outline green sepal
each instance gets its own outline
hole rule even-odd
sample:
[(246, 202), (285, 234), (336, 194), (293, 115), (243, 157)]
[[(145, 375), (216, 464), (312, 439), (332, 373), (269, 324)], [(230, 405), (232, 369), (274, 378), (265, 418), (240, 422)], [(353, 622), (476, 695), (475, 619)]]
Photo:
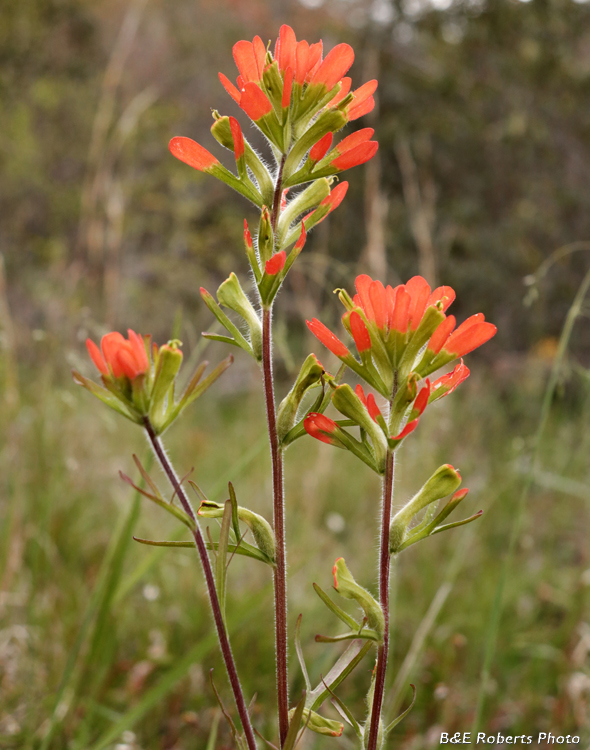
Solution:
[(413, 694), (412, 700), (408, 708), (405, 710), (388, 725), (384, 730), (385, 736), (391, 731), (409, 714), (413, 707), (415, 703), (417, 692), (415, 687), (412, 683), (410, 686), (412, 688)]
[(263, 207), (263, 197), (254, 184), (249, 180), (243, 181), (237, 177), (220, 163), (216, 163), (208, 169), (208, 173), (215, 177), (226, 184), (258, 207)]
[(410, 371), (413, 369), (422, 377), (426, 376), (419, 367), (414, 367), (415, 361), (422, 348), (428, 341), (439, 326), (445, 320), (445, 314), (434, 305), (432, 305), (427, 308), (417, 329), (409, 341), (400, 363), (400, 370), (406, 370)]
[(274, 250), (274, 235), (271, 223), (269, 210), (265, 205), (261, 213), (257, 241), (258, 251), (262, 267), (272, 257)]
[[(274, 565), (275, 561), (275, 552), (276, 546), (274, 533), (269, 523), (263, 517), (244, 507), (237, 506), (238, 519), (247, 525), (251, 532), (258, 548), (264, 555), (269, 562)], [(206, 518), (223, 518), (224, 506), (212, 501), (202, 501), (198, 511), (198, 516)]]
[(277, 115), (282, 118), (282, 104), (283, 80), (279, 71), (278, 64), (275, 60), (273, 63), (265, 67), (262, 78), (262, 86), (273, 106)]
[(158, 491), (157, 488), (153, 487), (153, 494), (135, 484), (127, 475), (120, 471), (119, 474), (121, 479), (132, 487), (144, 497), (162, 508), (172, 515), (192, 531), (196, 528), (195, 524), (188, 514), (182, 509), (165, 500)]
[(343, 622), (350, 628), (353, 630), (358, 630), (360, 626), (356, 620), (338, 606), (318, 584), (313, 583), (313, 587), (316, 593), (328, 608), (332, 612)]
[(386, 438), (382, 428), (372, 418), (363, 404), (350, 385), (345, 384), (336, 387), (332, 395), (332, 402), (337, 410), (345, 416), (352, 420), (363, 429), (367, 433), (371, 440), (376, 461), (380, 471), (384, 470), (385, 461), (388, 447)]
[(339, 558), (336, 562), (333, 569), (336, 588), (337, 592), (347, 599), (355, 600), (363, 610), (365, 614), (369, 628), (377, 633), (380, 643), (383, 639), (385, 630), (385, 620), (383, 612), (380, 605), (371, 594), (357, 583), (347, 567), (344, 558)]
[(72, 374), (75, 383), (82, 386), (104, 403), (118, 413), (136, 424), (142, 424), (143, 420), (142, 415), (135, 411), (132, 404), (122, 401), (121, 397), (117, 395), (110, 390), (99, 385), (93, 381), (84, 377), (77, 371), (73, 369)]
[(255, 356), (252, 347), (237, 327), (222, 310), (211, 294), (201, 287), (201, 297), (209, 309), (214, 315), (220, 324), (231, 334), (232, 338), (210, 333), (202, 333), (203, 336), (210, 339), (224, 341), (243, 349), (252, 356)]
[(217, 291), (217, 298), (219, 303), (231, 309), (242, 317), (248, 326), (250, 334), (250, 344), (253, 355), (258, 362), (262, 359), (262, 325), (259, 317), (257, 313), (249, 299), (242, 289), (240, 283), (236, 274), (232, 272), (228, 278), (220, 286)]
[(369, 641), (363, 642), (360, 638), (351, 643), (341, 655), (334, 665), (325, 676), (322, 681), (308, 696), (306, 702), (306, 707), (315, 710), (319, 708), (325, 699), (329, 696), (331, 691), (335, 690), (362, 660), (372, 647), (374, 645)]
[[(309, 709), (304, 708), (301, 720), (301, 724), (305, 726), (312, 731), (321, 735), (337, 737), (341, 737), (344, 728), (342, 723), (337, 721), (328, 719)], [(291, 709), (289, 713), (289, 717), (291, 721), (296, 709)]]
[(290, 391), (280, 404), (277, 411), (277, 429), (279, 442), (282, 442), (285, 437), (295, 424), (299, 408), (304, 397), (311, 387), (320, 382), (324, 372), (324, 370), (314, 354), (310, 354), (303, 363), (296, 380)]
[(158, 353), (154, 379), (150, 398), (149, 417), (156, 434), (160, 434), (162, 425), (166, 423), (166, 415), (174, 406), (174, 384), (183, 359), (182, 352), (179, 347), (179, 342), (172, 340), (168, 344), (161, 346)]
[[(288, 203), (287, 207), (282, 213), (280, 217), (277, 229), (276, 246), (278, 250), (284, 249), (297, 240), (301, 232), (301, 225), (295, 234), (293, 239), (290, 239), (289, 230), (291, 224), (300, 215), (305, 212), (317, 207), (330, 193), (330, 184), (326, 178), (314, 182)], [(305, 224), (306, 231), (309, 224)]]
[[(258, 188), (262, 196), (264, 204), (269, 205), (272, 203), (274, 188), (271, 177), (266, 167), (244, 137), (245, 155), (247, 166), (252, 172), (258, 184)], [(234, 144), (229, 121), (229, 117), (224, 116), (217, 119), (211, 128), (211, 132), (216, 140), (223, 146), (234, 153)]]
[(233, 362), (233, 355), (230, 354), (216, 366), (204, 380), (200, 380), (207, 363), (203, 363), (197, 370), (195, 374), (187, 386), (182, 396), (172, 409), (167, 410), (166, 419), (160, 427), (159, 434), (162, 434), (169, 426), (182, 412), (186, 408), (204, 393), (225, 371)]
[(283, 173), (284, 177), (283, 184), (285, 188), (291, 187), (299, 183), (290, 179), (295, 177), (294, 173), (306, 154), (319, 140), (330, 132), (334, 133), (340, 130), (346, 125), (347, 119), (344, 114), (336, 110), (329, 110), (321, 115), (313, 125), (297, 140), (285, 162)]
[(437, 469), (420, 490), (393, 518), (390, 527), (389, 541), (390, 553), (396, 554), (407, 545), (404, 544), (411, 531), (409, 527), (416, 514), (431, 504), (454, 492), (461, 485), (461, 478), (459, 474), (451, 465), (445, 464)]

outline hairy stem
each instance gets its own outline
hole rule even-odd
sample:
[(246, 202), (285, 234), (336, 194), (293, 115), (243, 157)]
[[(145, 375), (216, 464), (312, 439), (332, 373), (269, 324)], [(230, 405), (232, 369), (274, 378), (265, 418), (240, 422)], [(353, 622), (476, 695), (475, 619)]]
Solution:
[(196, 528), (192, 532), (200, 558), (204, 574), (220, 646), (229, 679), (249, 750), (256, 750), (257, 747), (252, 726), (238, 676), (236, 667), (223, 618), (210, 561), (203, 536), (198, 523), (197, 517), (169, 459), (166, 454), (160, 439), (156, 434), (148, 418), (144, 416), (144, 426), (154, 452), (162, 468), (180, 501), (185, 511), (196, 524)]
[(278, 707), (280, 745), (283, 746), (288, 730), (289, 723), (288, 714), (287, 621), (287, 588), (284, 501), (283, 468), (283, 454), (279, 444), (277, 428), (273, 378), (272, 355), (272, 309), (264, 309), (263, 314), (263, 376), (272, 464), (273, 494), (273, 524), (276, 541), (276, 567), (274, 571), (275, 631)]
[(280, 204), (282, 189), (282, 179), (284, 166), (287, 156), (286, 154), (282, 156), (279, 166), (273, 201), (271, 217), (271, 224), (273, 231), (276, 231), (276, 227), (280, 211)]
[(383, 643), (378, 647), (378, 651), (374, 691), (371, 714), (367, 750), (376, 750), (379, 726), (383, 702), (388, 657), (389, 641), (389, 604), (391, 557), (389, 550), (389, 532), (391, 521), (394, 472), (395, 460), (394, 454), (390, 449), (387, 454), (385, 475), (383, 479), (382, 494), (382, 512), (380, 538), (379, 563), (379, 600), (384, 615), (385, 623)]

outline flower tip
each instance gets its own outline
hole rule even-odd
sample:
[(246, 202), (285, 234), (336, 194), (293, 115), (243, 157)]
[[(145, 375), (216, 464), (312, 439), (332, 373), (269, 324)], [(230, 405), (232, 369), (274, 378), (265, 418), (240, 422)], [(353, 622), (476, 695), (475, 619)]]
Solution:
[(173, 137), (169, 143), (169, 149), (173, 156), (196, 169), (200, 171), (209, 171), (218, 161), (213, 155), (198, 143), (189, 138), (183, 137)]
[(266, 260), (265, 269), (266, 273), (271, 276), (275, 276), (284, 268), (286, 260), (286, 253), (284, 250), (279, 252), (274, 255), (267, 261)]

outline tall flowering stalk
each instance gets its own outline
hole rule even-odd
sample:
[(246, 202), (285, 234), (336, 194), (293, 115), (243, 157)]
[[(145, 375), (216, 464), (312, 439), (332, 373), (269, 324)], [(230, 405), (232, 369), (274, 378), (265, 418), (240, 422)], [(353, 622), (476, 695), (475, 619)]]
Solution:
[[(372, 393), (366, 395), (360, 383), (354, 391), (349, 385), (335, 385), (331, 401), (348, 422), (360, 428), (360, 442), (339, 424), (320, 413), (311, 413), (305, 418), (304, 427), (312, 437), (337, 447), (349, 450), (382, 476), (382, 492), (379, 558), (379, 605), (383, 624), (373, 681), (368, 697), (369, 718), (359, 734), (367, 750), (381, 748), (386, 730), (381, 717), (389, 650), (389, 602), (391, 557), (425, 537), (476, 519), (480, 514), (457, 523), (441, 524), (467, 494), (467, 489), (457, 491), (462, 479), (450, 464), (440, 467), (412, 500), (392, 518), (395, 455), (402, 442), (416, 429), (427, 405), (448, 395), (470, 375), (462, 360), (452, 371), (431, 383), (427, 376), (486, 342), (495, 334), (496, 328), (480, 314), (470, 317), (455, 330), (455, 316), (447, 316), (446, 311), (455, 298), (455, 291), (445, 285), (432, 291), (425, 279), (417, 276), (394, 288), (361, 274), (356, 280), (356, 294), (352, 298), (344, 289), (338, 292), (345, 309), (342, 321), (355, 345), (359, 359), (352, 354), (345, 344), (317, 319), (308, 322), (309, 329), (336, 356), (387, 401), (387, 412), (382, 413)], [(437, 515), (437, 502), (452, 493), (452, 497)], [(418, 513), (425, 510), (425, 515), (414, 527), (410, 526)], [(337, 571), (335, 566), (335, 588), (339, 591)]]
[[(256, 739), (225, 625), (226, 568), (237, 553), (268, 565), (273, 571), (279, 744), (282, 750), (293, 750), (305, 728), (327, 736), (341, 736), (344, 724), (317, 713), (323, 702), (330, 696), (342, 719), (354, 729), (363, 750), (382, 748), (387, 734), (412, 708), (386, 726), (382, 714), (389, 648), (389, 598), (391, 558), (424, 538), (477, 519), (481, 512), (462, 521), (443, 523), (466, 495), (459, 472), (448, 463), (440, 467), (394, 517), (392, 511), (395, 457), (400, 446), (417, 427), (429, 404), (452, 393), (470, 375), (461, 358), (491, 338), (497, 330), (478, 313), (459, 325), (447, 311), (456, 295), (447, 285), (433, 290), (420, 275), (394, 288), (364, 275), (357, 276), (355, 296), (337, 289), (345, 310), (342, 321), (357, 353), (316, 319), (308, 322), (309, 330), (343, 363), (337, 377), (329, 374), (314, 354), (308, 354), (290, 391), (277, 407), (273, 374), (272, 325), (274, 301), (288, 273), (306, 244), (307, 233), (340, 205), (349, 185), (337, 178), (345, 170), (368, 161), (378, 148), (370, 128), (362, 128), (338, 140), (337, 135), (346, 125), (372, 110), (377, 81), (369, 81), (353, 91), (347, 73), (355, 59), (351, 46), (339, 43), (324, 58), (322, 43), (298, 42), (291, 27), (282, 25), (272, 53), (259, 38), (234, 44), (233, 55), (239, 73), (235, 84), (222, 73), (218, 74), (225, 90), (266, 139), (274, 164), (269, 168), (250, 145), (237, 118), (214, 112), (213, 137), (235, 157), (235, 172), (228, 169), (204, 147), (185, 136), (171, 139), (170, 152), (187, 164), (226, 183), (253, 204), (259, 213), (254, 237), (245, 219), (243, 245), (255, 285), (255, 297), (250, 300), (234, 272), (219, 286), (215, 296), (201, 287), (201, 298), (227, 333), (202, 335), (241, 348), (260, 365), (265, 399), (271, 458), (273, 495), (272, 523), (238, 504), (231, 483), (225, 504), (212, 503), (198, 486), (191, 483), (201, 502), (197, 514), (162, 444), (161, 434), (232, 364), (230, 356), (202, 381), (205, 365), (200, 366), (178, 399), (176, 382), (182, 359), (179, 341), (158, 347), (134, 332), (105, 334), (99, 346), (88, 340), (87, 350), (100, 375), (100, 384), (74, 373), (75, 380), (116, 411), (143, 428), (174, 494), (168, 502), (136, 459), (147, 489), (138, 488), (125, 474), (123, 479), (187, 526), (193, 541), (172, 544), (198, 548), (217, 634), (241, 724), (240, 732), (224, 709), (238, 749), (256, 750)], [(300, 642), (301, 616), (294, 633), (295, 648), (307, 689), (294, 708), (289, 708), (288, 682), (287, 572), (283, 462), (285, 448), (307, 434), (323, 443), (351, 452), (382, 478), (378, 599), (357, 583), (342, 557), (333, 566), (334, 591), (359, 605), (361, 616), (355, 620), (314, 583), (315, 592), (348, 629), (337, 636), (316, 636), (317, 642), (351, 642), (316, 688), (312, 689)], [(333, 692), (374, 646), (378, 654), (367, 696), (368, 716), (360, 723)], [(205, 541), (198, 518), (221, 520), (218, 540)], [(340, 380), (347, 368), (363, 381), (354, 388)], [(431, 382), (430, 375), (459, 358), (461, 363)], [(324, 413), (331, 404), (343, 418), (332, 419)], [(381, 408), (369, 387), (386, 402)], [(171, 542), (138, 541), (169, 546)]]
[[(180, 160), (227, 183), (260, 209), (258, 231), (254, 242), (245, 221), (244, 248), (257, 285), (258, 299), (252, 305), (234, 273), (217, 290), (217, 301), (203, 289), (203, 299), (232, 338), (218, 337), (244, 349), (261, 363), (272, 464), (273, 503), (273, 527), (276, 540), (276, 564), (274, 571), (275, 629), (279, 731), (281, 746), (285, 743), (289, 727), (288, 681), (287, 575), (283, 465), (283, 439), (294, 424), (297, 408), (306, 390), (318, 381), (322, 373), (318, 367), (301, 393), (291, 396), (298, 404), (284, 404), (280, 421), (275, 399), (272, 352), (272, 317), (274, 300), (286, 276), (304, 246), (307, 232), (338, 206), (346, 194), (348, 183), (334, 183), (335, 177), (348, 168), (367, 162), (378, 149), (371, 128), (362, 129), (333, 145), (334, 135), (350, 122), (374, 108), (373, 94), (378, 83), (373, 80), (351, 93), (351, 79), (345, 76), (354, 61), (354, 52), (348, 44), (338, 44), (324, 58), (322, 42), (310, 45), (307, 41), (297, 41), (294, 31), (284, 24), (271, 54), (259, 37), (234, 44), (233, 55), (239, 73), (235, 86), (222, 72), (218, 75), (227, 92), (267, 139), (275, 165), (269, 170), (247, 141), (236, 118), (214, 115), (213, 136), (224, 146), (234, 152), (237, 175), (228, 171), (216, 158), (196, 142), (184, 137), (173, 138), (169, 149)], [(245, 337), (219, 308), (220, 304), (240, 315), (249, 331)], [(289, 191), (303, 185), (308, 185), (295, 195)]]

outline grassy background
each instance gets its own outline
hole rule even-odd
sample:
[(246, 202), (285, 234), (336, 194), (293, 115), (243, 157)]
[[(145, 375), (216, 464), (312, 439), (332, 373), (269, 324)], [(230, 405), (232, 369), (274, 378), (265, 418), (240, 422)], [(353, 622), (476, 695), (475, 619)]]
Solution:
[[(470, 731), (481, 706), (481, 728), (490, 734), (578, 733), (586, 745), (590, 737), (590, 696), (589, 399), (587, 306), (582, 304), (563, 357), (557, 359), (559, 336), (588, 262), (587, 245), (573, 245), (540, 282), (536, 299), (521, 281), (558, 247), (588, 238), (587, 155), (590, 15), (584, 4), (553, 2), (414, 5), (401, 3), (135, 2), (26, 0), (0, 10), (2, 111), (0, 115), (0, 252), (4, 259), (0, 291), (0, 748), (56, 750), (230, 748), (232, 741), (217, 711), (208, 681), (211, 668), (223, 698), (231, 705), (195, 553), (140, 547), (130, 537), (172, 538), (183, 532), (118, 480), (119, 469), (136, 478), (131, 455), (149, 456), (141, 433), (72, 385), (70, 368), (92, 374), (82, 342), (112, 328), (151, 331), (160, 342), (179, 332), (187, 362), (206, 357), (214, 364), (228, 354), (221, 343), (204, 347), (197, 334), (212, 322), (197, 293), (201, 283), (211, 290), (233, 269), (245, 276), (240, 234), (245, 205), (166, 156), (166, 140), (177, 133), (194, 135), (208, 147), (208, 106), (228, 107), (216, 84), (216, 70), (230, 71), (232, 42), (259, 33), (270, 38), (285, 19), (306, 39), (349, 40), (358, 51), (354, 80), (380, 79), (380, 167), (351, 171), (348, 202), (313, 234), (277, 305), (278, 392), (284, 395), (305, 353), (314, 349), (325, 365), (335, 365), (305, 332), (304, 318), (316, 315), (338, 327), (332, 290), (386, 261), (391, 282), (424, 270), (429, 257), (410, 228), (417, 211), (426, 211), (437, 278), (456, 287), (459, 319), (481, 310), (500, 327), (497, 339), (467, 359), (473, 375), (452, 397), (431, 408), (400, 454), (395, 491), (400, 504), (443, 462), (459, 467), (470, 493), (462, 515), (484, 508), (484, 519), (411, 548), (395, 564), (390, 712), (408, 704), (410, 681), (418, 686), (417, 706), (392, 736), (391, 746), (415, 750), (437, 747), (440, 731)], [(330, 588), (333, 560), (343, 555), (359, 580), (374, 589), (379, 486), (370, 472), (343, 453), (304, 438), (287, 451), (290, 630), (302, 612), (304, 648), (313, 682), (328, 670), (340, 647), (314, 643), (314, 634), (338, 632), (338, 625), (313, 593), (312, 582)], [(212, 500), (224, 500), (227, 481), (234, 482), (240, 503), (270, 516), (270, 477), (259, 372), (238, 353), (235, 364), (166, 436), (179, 473), (190, 471)], [(254, 724), (273, 738), (274, 666), (270, 575), (252, 560), (237, 558), (230, 565), (229, 624), (246, 695), (258, 692)], [(372, 664), (367, 659), (338, 692), (361, 718)], [(407, 199), (407, 147), (417, 170), (422, 209)], [(307, 733), (300, 746), (309, 750), (337, 742)], [(293, 650), (291, 676), (293, 697), (304, 687)], [(490, 632), (495, 647), (488, 680), (481, 680)], [(496, 604), (504, 570), (503, 609)], [(370, 236), (377, 220), (382, 238)], [(386, 215), (373, 211), (384, 200)]]

